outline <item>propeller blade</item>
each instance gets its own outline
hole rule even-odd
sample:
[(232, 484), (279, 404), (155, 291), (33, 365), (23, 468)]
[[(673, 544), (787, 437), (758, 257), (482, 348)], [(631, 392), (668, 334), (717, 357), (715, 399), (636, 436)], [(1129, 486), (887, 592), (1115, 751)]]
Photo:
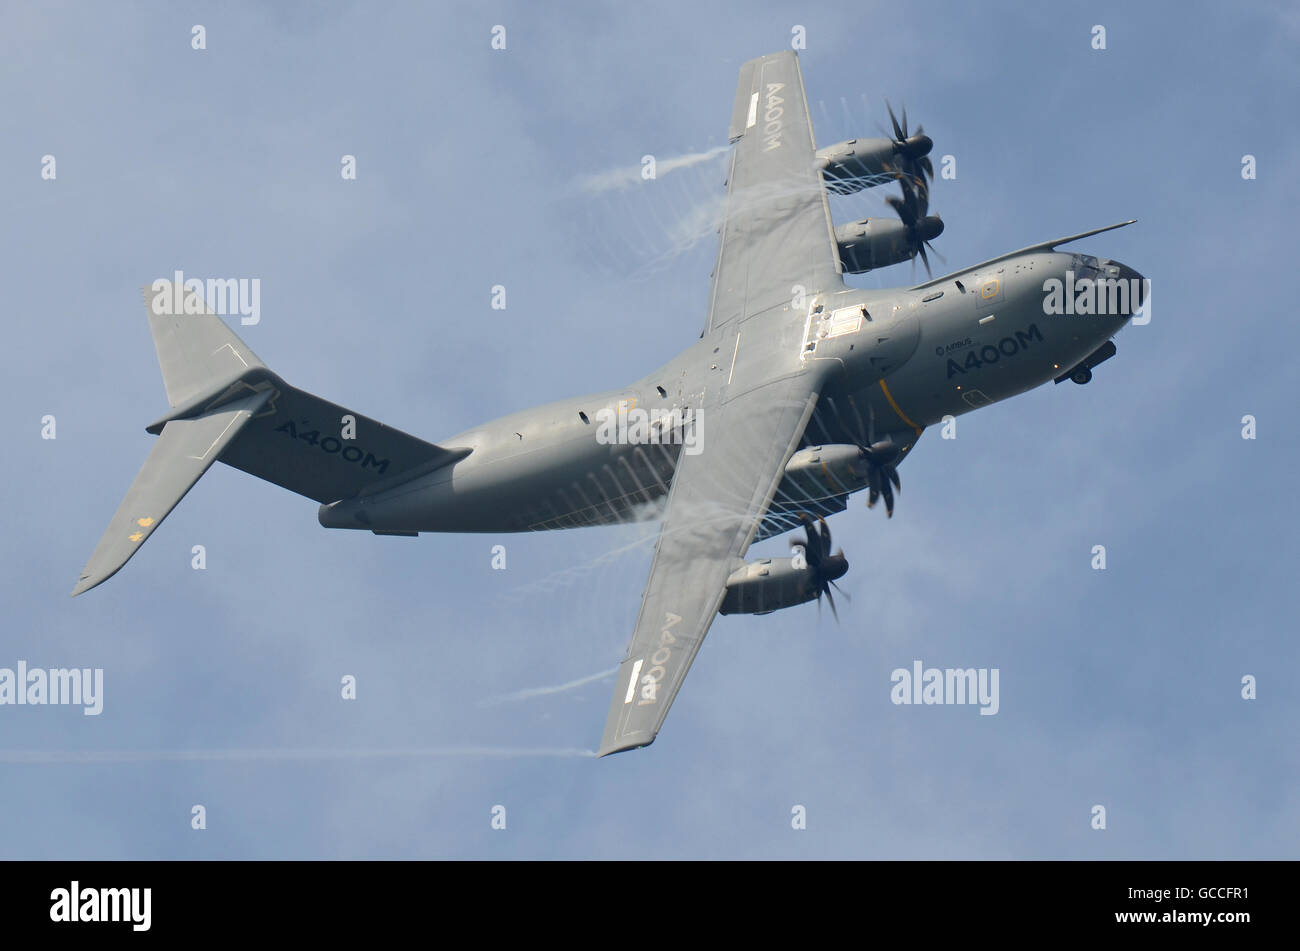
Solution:
[(886, 503), (887, 514), (891, 518), (894, 505), (894, 490), (901, 490), (901, 481), (895, 465), (902, 454), (902, 448), (891, 439), (887, 438), (869, 446), (860, 446), (859, 449), (867, 465), (866, 477), (869, 489), (867, 505), (870, 509), (882, 495)]
[[(817, 534), (815, 523), (811, 515), (805, 512), (799, 514), (805, 531), (805, 541), (803, 547), (806, 561), (811, 569), (816, 570), (822, 562), (822, 554), (820, 546), (820, 538)], [(798, 543), (792, 542), (792, 546)]]
[(901, 141), (906, 138), (899, 126), (898, 121), (887, 99), (886, 101), (887, 108), (896, 140)]
[(914, 136), (909, 137), (908, 122), (905, 102), (901, 106), (901, 122), (886, 99), (886, 106), (894, 136), (895, 159), (883, 167), (899, 182), (902, 196), (888, 196), (885, 200), (908, 230), (908, 243), (912, 250), (910, 256), (914, 274), (916, 257), (920, 257), (928, 276), (933, 277), (933, 272), (926, 249), (935, 250), (927, 239), (935, 236), (926, 220), (930, 195), (928, 182), (934, 178), (934, 166), (928, 154), (933, 146), (932, 140), (924, 134), (923, 125), (918, 125)]
[(820, 566), (822, 559), (818, 540), (810, 534), (804, 546), (805, 559), (810, 568), (816, 570)]
[[(829, 584), (824, 584), (822, 590), (826, 597), (836, 622), (838, 623), (838, 614), (833, 596), (830, 589)], [(818, 601), (820, 605), (820, 596), (819, 594)]]
[(831, 549), (831, 535), (829, 527), (823, 517), (819, 521), (821, 532), (822, 556), (829, 556)]

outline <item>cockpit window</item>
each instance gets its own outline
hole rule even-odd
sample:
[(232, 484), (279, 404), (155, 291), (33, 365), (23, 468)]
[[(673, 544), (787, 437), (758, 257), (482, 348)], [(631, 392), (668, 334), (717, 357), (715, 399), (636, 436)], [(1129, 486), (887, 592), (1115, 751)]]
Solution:
[(1100, 271), (1098, 258), (1089, 255), (1073, 254), (1072, 267), (1076, 280), (1093, 279)]

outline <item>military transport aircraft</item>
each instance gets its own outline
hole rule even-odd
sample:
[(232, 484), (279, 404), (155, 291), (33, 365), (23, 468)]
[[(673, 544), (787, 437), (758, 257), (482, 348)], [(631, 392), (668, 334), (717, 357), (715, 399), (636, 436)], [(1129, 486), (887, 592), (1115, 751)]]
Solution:
[[(817, 151), (797, 56), (788, 50), (744, 63), (729, 126), (733, 149), (707, 318), (700, 339), (673, 360), (625, 389), (585, 395), (500, 418), (434, 445), (289, 385), (267, 367), (190, 288), (158, 281), (144, 292), (170, 410), (146, 429), (159, 437), (81, 575), (74, 596), (100, 584), (121, 568), (216, 459), (319, 502), (320, 525), (407, 536), (425, 532), (515, 532), (601, 525), (662, 516), (662, 524), (634, 633), (618, 673), (600, 755), (653, 743), (716, 613), (764, 613), (819, 599), (849, 567), (822, 520), (863, 489), (892, 515), (900, 465), (926, 427), (1054, 380), (1086, 383), (1094, 366), (1115, 352), (1110, 339), (1138, 309), (1142, 291), (1117, 300), (1115, 288), (1141, 285), (1140, 275), (1121, 263), (1057, 251), (1059, 245), (1111, 229), (1103, 228), (1025, 248), (913, 287), (868, 291), (847, 286), (841, 276), (920, 257), (943, 224), (928, 214), (931, 139), (891, 116), (893, 138), (860, 139)], [(889, 200), (900, 219), (870, 219), (835, 228), (826, 192), (846, 193), (888, 182), (903, 191)], [(792, 557), (745, 561), (751, 542), (801, 528), (807, 534)]]

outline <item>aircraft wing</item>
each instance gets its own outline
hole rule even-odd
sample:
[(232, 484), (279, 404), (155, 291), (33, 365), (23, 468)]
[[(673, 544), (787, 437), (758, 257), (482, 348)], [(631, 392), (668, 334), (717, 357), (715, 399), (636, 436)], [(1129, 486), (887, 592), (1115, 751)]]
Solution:
[(729, 138), (736, 143), (731, 160), (725, 211), (713, 281), (707, 332), (791, 301), (797, 295), (796, 284), (810, 290), (825, 290), (839, 284), (840, 264), (822, 175), (814, 165), (816, 147), (798, 59), (792, 50), (753, 59), (741, 67)]
[(796, 372), (705, 407), (698, 455), (680, 455), (634, 635), (619, 671), (599, 755), (642, 747), (654, 740), (725, 595), (727, 578), (742, 562), (819, 398), (811, 373)]

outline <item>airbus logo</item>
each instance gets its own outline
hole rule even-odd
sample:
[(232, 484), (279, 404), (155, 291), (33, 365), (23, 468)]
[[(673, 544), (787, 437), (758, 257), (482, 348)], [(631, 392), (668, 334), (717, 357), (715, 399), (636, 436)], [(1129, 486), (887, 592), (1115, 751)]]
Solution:
[(1044, 343), (1044, 338), (1036, 324), (1031, 324), (1027, 331), (1016, 331), (1015, 335), (1002, 338), (995, 344), (984, 345), (980, 350), (971, 349), (967, 354), (963, 364), (950, 357), (947, 362), (947, 379), (951, 379), (954, 375), (961, 374), (996, 363), (1001, 359), (1014, 357), (1029, 347), (1030, 342)]

